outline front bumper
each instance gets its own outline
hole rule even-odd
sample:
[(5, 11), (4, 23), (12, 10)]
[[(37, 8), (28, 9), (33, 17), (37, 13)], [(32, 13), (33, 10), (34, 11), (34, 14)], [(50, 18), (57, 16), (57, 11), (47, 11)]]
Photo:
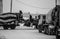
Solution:
[(6, 26), (4, 25), (8, 26), (12, 25), (19, 26), (18, 22), (13, 21), (11, 22), (6, 22), (0, 23), (0, 26)]

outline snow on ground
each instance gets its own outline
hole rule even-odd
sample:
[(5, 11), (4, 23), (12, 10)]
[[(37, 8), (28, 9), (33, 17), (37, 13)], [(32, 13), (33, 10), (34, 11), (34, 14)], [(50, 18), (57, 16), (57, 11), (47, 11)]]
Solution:
[(43, 34), (38, 32), (38, 30), (33, 28), (34, 27), (27, 27), (22, 25), (24, 24), (19, 24), (21, 25), (15, 28), (17, 29), (13, 30), (1, 30), (2, 29), (4, 28), (0, 27), (0, 35), (0, 39), (56, 39), (55, 36), (47, 35)]
[[(0, 30), (0, 33), (4, 39), (4, 37), (7, 39), (55, 39), (55, 36), (46, 35), (41, 33), (38, 33), (38, 30)], [(0, 38), (1, 38), (1, 37), (0, 36)]]

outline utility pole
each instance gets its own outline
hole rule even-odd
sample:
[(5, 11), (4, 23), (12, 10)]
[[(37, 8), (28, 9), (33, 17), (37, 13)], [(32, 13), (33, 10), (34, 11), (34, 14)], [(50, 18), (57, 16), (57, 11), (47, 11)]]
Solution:
[(55, 0), (55, 4), (57, 7), (57, 0)]
[(12, 12), (12, 0), (11, 0), (10, 9), (11, 14)]

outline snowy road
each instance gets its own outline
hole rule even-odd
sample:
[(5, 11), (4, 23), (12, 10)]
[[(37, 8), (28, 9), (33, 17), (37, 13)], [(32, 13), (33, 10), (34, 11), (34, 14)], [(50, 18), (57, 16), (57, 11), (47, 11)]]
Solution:
[(0, 38), (5, 39), (55, 39), (55, 36), (50, 36), (40, 33), (38, 33), (38, 30), (0, 30)]
[(17, 29), (14, 30), (1, 30), (0, 28), (0, 39), (2, 38), (3, 39), (56, 39), (55, 36), (46, 35), (41, 33), (38, 33), (38, 30), (35, 29), (34, 31), (34, 28), (30, 27), (25, 27), (22, 25), (15, 28)]

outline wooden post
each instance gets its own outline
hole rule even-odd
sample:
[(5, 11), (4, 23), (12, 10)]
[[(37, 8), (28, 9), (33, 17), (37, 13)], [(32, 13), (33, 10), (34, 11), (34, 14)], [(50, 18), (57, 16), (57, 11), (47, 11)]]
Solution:
[(55, 4), (57, 7), (57, 0), (55, 0)]

